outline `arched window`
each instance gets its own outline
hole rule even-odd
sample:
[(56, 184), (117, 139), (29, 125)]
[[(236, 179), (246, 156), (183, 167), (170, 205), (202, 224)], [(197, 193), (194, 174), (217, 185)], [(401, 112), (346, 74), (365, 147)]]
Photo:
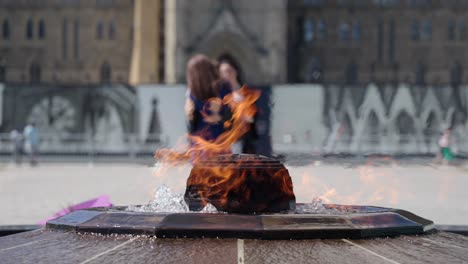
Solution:
[(361, 40), (361, 24), (358, 20), (354, 22), (353, 27), (352, 33), (354, 42), (355, 41), (358, 42)]
[(381, 136), (380, 133), (380, 123), (378, 118), (375, 112), (373, 111), (372, 110), (367, 119), (364, 134), (365, 134), (364, 138), (367, 139), (369, 144), (372, 145), (377, 145)]
[(4, 83), (6, 80), (6, 66), (1, 64), (0, 65), (0, 83)]
[(100, 74), (101, 80), (101, 82), (106, 83), (111, 82), (111, 67), (109, 63), (108, 62), (104, 62), (101, 66)]
[(115, 38), (116, 28), (115, 30), (115, 25), (114, 21), (111, 21), (109, 24), (108, 36), (110, 40), (114, 40)]
[(354, 133), (351, 123), (351, 120), (348, 114), (349, 113), (346, 113), (341, 124), (339, 131), (340, 140), (343, 144), (348, 145), (350, 145), (351, 144)]
[(303, 38), (305, 42), (309, 42), (313, 40), (314, 38), (314, 21), (310, 18), (306, 18), (304, 23), (304, 27)]
[(39, 64), (35, 62), (33, 62), (30, 67), (29, 71), (30, 77), (30, 82), (35, 83), (41, 82), (41, 68)]
[(351, 62), (347, 65), (346, 70), (346, 84), (354, 85), (355, 84), (358, 82), (358, 66), (355, 62)]
[(5, 40), (10, 38), (10, 28), (9, 21), (6, 19), (5, 19), (2, 24), (2, 38), (5, 39)]
[(66, 59), (68, 56), (68, 22), (66, 18), (62, 21), (62, 55), (63, 59)]
[(461, 40), (466, 40), (466, 29), (465, 22), (463, 21), (459, 21), (458, 26), (458, 39)]
[(416, 20), (414, 20), (411, 25), (411, 39), (414, 41), (418, 41), (420, 39), (420, 35), (419, 22)]
[(32, 39), (33, 37), (33, 23), (32, 19), (29, 19), (26, 24), (26, 38), (28, 39)]
[(389, 39), (388, 42), (389, 46), (388, 50), (388, 54), (390, 62), (394, 62), (395, 60), (395, 21), (392, 19), (390, 22), (390, 27), (388, 35), (389, 35)]
[(41, 19), (39, 22), (38, 34), (38, 38), (40, 39), (44, 39), (46, 34), (46, 30), (44, 20)]
[(317, 58), (312, 58), (308, 66), (308, 72), (306, 76), (305, 77), (305, 81), (309, 83), (320, 83), (323, 79), (323, 69), (320, 60)]
[(434, 112), (431, 112), (428, 117), (425, 123), (425, 126), (423, 130), (423, 133), (426, 144), (429, 146), (433, 144), (435, 136), (437, 136), (440, 131), (440, 125)]
[(426, 41), (427, 41), (431, 40), (432, 36), (432, 24), (430, 20), (429, 19), (425, 19), (422, 24), (422, 31), (421, 38)]
[(237, 59), (229, 53), (226, 52), (226, 53), (221, 54), (217, 59), (218, 62), (222, 62), (224, 61), (230, 64), (234, 69), (237, 73), (237, 81), (240, 83), (238, 84), (242, 84), (245, 82), (244, 77), (243, 68), (242, 70), (241, 65)]
[(461, 64), (457, 61), (452, 67), (450, 71), (451, 83), (452, 86), (457, 86), (461, 85), (463, 77), (463, 69)]
[(400, 139), (400, 144), (406, 144), (410, 142), (412, 137), (415, 135), (415, 129), (413, 120), (409, 114), (405, 111), (402, 111), (397, 117), (396, 121), (396, 125), (399, 133)]
[(426, 70), (427, 72), (426, 66), (422, 63), (421, 62), (417, 64), (416, 69), (415, 75), (416, 77), (415, 81), (416, 85), (418, 85), (422, 86), (426, 84)]
[(96, 33), (97, 39), (102, 40), (104, 37), (104, 25), (101, 19), (100, 22), (99, 20), (96, 26)]
[(384, 47), (383, 49), (384, 41), (384, 23), (382, 19), (379, 19), (377, 25), (378, 36), (377, 43), (377, 59), (380, 63), (383, 59), (383, 53)]
[(345, 22), (344, 22), (340, 24), (339, 28), (339, 32), (340, 40), (343, 41), (349, 41), (350, 39), (351, 32), (351, 28), (349, 24)]
[(323, 40), (327, 38), (327, 26), (325, 21), (323, 20), (319, 20), (317, 24), (317, 38), (321, 40)]
[(456, 36), (456, 23), (452, 20), (451, 19), (448, 23), (447, 28), (447, 39), (451, 41), (455, 40)]

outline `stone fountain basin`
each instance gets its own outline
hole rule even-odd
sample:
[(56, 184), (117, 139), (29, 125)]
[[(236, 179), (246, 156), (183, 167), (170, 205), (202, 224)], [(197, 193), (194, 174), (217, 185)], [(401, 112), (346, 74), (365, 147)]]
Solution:
[[(420, 234), (426, 233), (435, 228), (433, 222), (406, 211), (397, 209), (368, 206), (349, 206), (325, 204), (325, 212), (300, 214), (296, 213), (254, 214), (198, 213), (145, 213), (125, 211), (125, 207), (97, 208), (75, 211), (47, 223), (47, 228), (52, 229), (105, 234), (126, 234), (155, 236), (159, 238), (204, 238), (275, 239), (279, 240), (286, 239), (353, 238), (365, 238)], [(305, 204), (297, 204), (301, 206)]]

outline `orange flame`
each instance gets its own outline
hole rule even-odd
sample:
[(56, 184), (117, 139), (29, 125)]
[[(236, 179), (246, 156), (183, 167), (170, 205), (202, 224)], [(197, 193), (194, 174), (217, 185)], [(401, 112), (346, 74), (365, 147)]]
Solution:
[[(244, 85), (242, 88), (235, 92), (229, 94), (224, 97), (222, 101), (222, 104), (229, 107), (232, 112), (232, 117), (224, 123), (224, 127), (228, 129), (213, 141), (207, 140), (200, 136), (188, 135), (186, 136), (193, 144), (184, 152), (177, 152), (173, 150), (167, 149), (158, 150), (155, 155), (155, 159), (165, 162), (178, 162), (190, 159), (195, 163), (196, 163), (203, 159), (207, 159), (222, 154), (230, 153), (230, 149), (231, 145), (239, 140), (243, 135), (249, 131), (249, 123), (252, 122), (257, 110), (255, 103), (261, 95), (261, 91), (250, 89)], [(209, 100), (219, 100), (219, 98), (213, 98)]]

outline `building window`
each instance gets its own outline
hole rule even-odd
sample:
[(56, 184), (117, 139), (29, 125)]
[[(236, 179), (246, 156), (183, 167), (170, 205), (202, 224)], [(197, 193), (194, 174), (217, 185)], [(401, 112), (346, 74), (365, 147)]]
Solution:
[(395, 6), (399, 4), (399, 0), (373, 0), (374, 5), (380, 6), (383, 7), (391, 7)]
[(415, 129), (414, 125), (413, 120), (409, 114), (405, 111), (404, 110), (397, 116), (396, 121), (396, 123), (400, 138), (399, 141), (400, 144), (406, 144), (410, 143), (415, 134)]
[(447, 28), (447, 39), (451, 41), (455, 40), (456, 36), (456, 23), (452, 20), (451, 19), (448, 23)]
[(109, 63), (108, 62), (104, 62), (101, 66), (101, 73), (100, 71), (101, 77), (101, 82), (106, 83), (110, 82), (111, 80), (111, 67)]
[(352, 33), (353, 35), (353, 40), (357, 42), (359, 42), (361, 39), (361, 26), (360, 21), (355, 21), (353, 25), (353, 29)]
[(308, 69), (307, 73), (305, 77), (305, 81), (309, 83), (320, 83), (323, 79), (323, 69), (320, 60), (317, 58), (312, 58), (310, 62), (309, 61)]
[(41, 19), (39, 22), (38, 37), (39, 39), (43, 39), (45, 38), (46, 30), (44, 21)]
[(2, 24), (2, 35), (3, 39), (7, 40), (8, 39), (10, 38), (10, 28), (9, 21), (5, 19)]
[(452, 66), (450, 74), (451, 80), (451, 85), (453, 86), (457, 86), (461, 85), (463, 77), (463, 69), (461, 64), (458, 61)]
[(323, 6), (325, 1), (326, 0), (303, 0), (303, 4), (305, 5), (312, 6)]
[(110, 40), (114, 40), (115, 38), (116, 29), (115, 31), (115, 25), (114, 21), (111, 21), (109, 24), (109, 29), (108, 33), (109, 37)]
[(426, 41), (427, 41), (431, 40), (432, 36), (432, 24), (430, 20), (428, 19), (427, 19), (423, 21), (422, 26), (422, 31), (421, 38)]
[(426, 70), (427, 72), (426, 66), (422, 63), (418, 63), (418, 64), (416, 67), (416, 74), (415, 72), (416, 77), (415, 81), (416, 85), (424, 86), (426, 83)]
[(317, 24), (317, 37), (319, 40), (323, 40), (327, 38), (327, 29), (326, 22), (323, 20), (319, 20)]
[(310, 18), (306, 18), (304, 23), (304, 27), (303, 38), (305, 42), (311, 42), (314, 38), (314, 23), (312, 19)]
[(391, 20), (390, 23), (390, 27), (388, 35), (389, 35), (389, 41), (388, 39), (389, 45), (389, 50), (388, 48), (389, 55), (388, 53), (390, 62), (394, 62), (395, 60), (395, 24), (394, 20)]
[(464, 21), (460, 21), (458, 24), (458, 31), (459, 37), (458, 35), (459, 40), (466, 40), (466, 28), (465, 23)]
[(32, 19), (29, 19), (26, 24), (26, 38), (28, 39), (32, 39), (33, 37), (33, 23)]
[(347, 65), (346, 70), (346, 84), (348, 84), (352, 85), (357, 84), (358, 80), (358, 66), (355, 62), (351, 62)]
[(68, 23), (67, 19), (64, 19), (62, 23), (62, 55), (63, 59), (67, 59), (68, 55), (68, 48), (67, 50), (68, 42), (67, 44), (68, 38)]
[(30, 82), (32, 83), (36, 83), (41, 82), (41, 68), (39, 64), (35, 62), (33, 62), (30, 67), (29, 71), (30, 77)]
[(6, 82), (6, 69), (5, 65), (1, 64), (3, 65), (0, 65), (0, 83), (2, 83)]
[(74, 42), (73, 46), (74, 50), (74, 58), (77, 59), (79, 58), (79, 43), (80, 39), (79, 36), (80, 27), (79, 20), (75, 20), (74, 23)]
[(340, 40), (343, 41), (349, 41), (350, 39), (350, 30), (351, 32), (350, 25), (348, 23), (344, 22), (340, 24), (339, 28), (339, 32)]
[(96, 29), (96, 33), (97, 39), (102, 40), (104, 37), (104, 25), (102, 21), (100, 20), (97, 24)]
[(411, 38), (413, 41), (417, 41), (421, 38), (420, 37), (419, 22), (416, 20), (412, 22), (411, 27)]
[(377, 59), (380, 63), (383, 59), (383, 54), (384, 36), (384, 24), (382, 20), (380, 18), (377, 24), (377, 31), (378, 36), (377, 41)]

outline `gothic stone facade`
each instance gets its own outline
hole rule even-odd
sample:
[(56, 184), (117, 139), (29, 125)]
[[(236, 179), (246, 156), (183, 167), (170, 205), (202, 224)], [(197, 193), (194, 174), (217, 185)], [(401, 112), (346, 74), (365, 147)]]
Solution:
[(468, 36), (466, 25), (468, 21), (468, 1), (389, 0), (382, 1), (368, 0), (289, 0), (288, 5), (288, 82), (316, 82), (353, 84), (371, 82), (403, 82), (424, 85), (450, 84), (456, 85), (468, 82), (468, 76), (463, 76), (463, 68), (466, 68)]
[(94, 1), (54, 0), (38, 0), (34, 1), (18, 0), (1, 0), (0, 5), (0, 80), (14, 83), (37, 82), (64, 83), (128, 82), (132, 51), (132, 31), (134, 2), (130, 0), (98, 0)]
[[(203, 53), (214, 59), (224, 55), (230, 55), (239, 63), (245, 80), (249, 83), (261, 84), (266, 83), (277, 83), (286, 81), (286, 14), (286, 1), (280, 0), (258, 0), (254, 1), (246, 0), (227, 1), (211, 0), (199, 0), (195, 1), (176, 1), (175, 5), (176, 15), (175, 20), (176, 26), (175, 77), (177, 82), (183, 82), (185, 78), (186, 63), (191, 56), (197, 53)], [(171, 9), (166, 12), (166, 16), (175, 9), (166, 3), (166, 8)]]

